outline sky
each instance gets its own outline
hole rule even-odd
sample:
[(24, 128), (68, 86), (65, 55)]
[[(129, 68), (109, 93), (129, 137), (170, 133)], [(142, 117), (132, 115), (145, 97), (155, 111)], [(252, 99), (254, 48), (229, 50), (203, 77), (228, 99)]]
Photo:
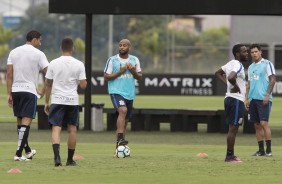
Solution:
[(0, 16), (23, 16), (26, 10), (32, 3), (37, 4), (45, 2), (48, 2), (48, 0), (0, 0)]

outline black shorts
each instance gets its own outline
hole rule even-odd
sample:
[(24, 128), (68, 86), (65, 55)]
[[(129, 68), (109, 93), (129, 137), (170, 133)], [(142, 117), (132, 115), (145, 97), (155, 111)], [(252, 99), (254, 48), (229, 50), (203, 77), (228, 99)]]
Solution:
[(244, 103), (241, 101), (237, 99), (230, 97), (226, 97), (224, 101), (225, 112), (226, 122), (228, 124), (233, 124), (234, 126), (241, 125), (243, 123), (244, 117)]
[(25, 117), (34, 119), (36, 115), (37, 100), (37, 96), (31, 93), (27, 92), (12, 92), (13, 106), (14, 117), (15, 116), (21, 118)]
[(260, 123), (260, 121), (269, 121), (270, 112), (271, 110), (272, 102), (269, 102), (268, 105), (264, 106), (263, 104), (263, 100), (257, 100), (253, 99), (250, 101), (249, 112), (249, 122), (256, 123)]
[(49, 111), (49, 113), (48, 120), (51, 125), (63, 127), (67, 127), (68, 124), (76, 126), (80, 125), (79, 124), (79, 106), (77, 105), (65, 105), (55, 104), (51, 104)]
[(133, 100), (128, 100), (121, 96), (122, 95), (114, 94), (110, 94), (112, 103), (113, 103), (113, 105), (116, 110), (120, 107), (124, 106), (127, 107), (127, 112), (126, 119), (129, 119), (130, 118), (132, 114), (133, 104)]

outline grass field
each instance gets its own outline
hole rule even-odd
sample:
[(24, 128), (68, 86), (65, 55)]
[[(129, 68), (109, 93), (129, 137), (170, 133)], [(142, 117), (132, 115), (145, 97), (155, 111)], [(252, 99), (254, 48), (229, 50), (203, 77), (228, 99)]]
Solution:
[[(280, 124), (281, 114), (282, 98), (274, 98), (271, 119), (270, 118), (273, 136), (273, 157), (253, 157), (249, 155), (257, 150), (255, 134), (243, 134), (241, 127), (236, 140), (235, 152), (244, 163), (224, 163), (226, 148), (226, 134), (216, 133), (206, 133), (206, 125), (200, 125), (199, 132), (194, 133), (180, 132), (170, 132), (166, 124), (161, 126), (161, 132), (134, 132), (128, 131), (127, 138), (130, 142), (131, 158), (119, 159), (113, 158), (115, 137), (114, 132), (96, 132), (79, 130), (78, 135), (76, 154), (82, 156), (83, 160), (77, 160), (78, 167), (65, 167), (55, 168), (53, 164), (53, 156), (51, 144), (51, 130), (37, 130), (36, 120), (32, 126), (29, 139), (30, 145), (37, 150), (37, 154), (31, 162), (16, 162), (12, 160), (17, 144), (16, 128), (11, 109), (7, 108), (5, 87), (0, 86), (0, 143), (1, 147), (0, 170), (0, 183), (82, 183), (113, 184), (122, 183), (127, 184), (131, 183), (140, 184), (146, 183), (163, 184), (186, 184), (201, 183), (216, 184), (235, 183), (245, 184), (254, 183), (258, 184), (273, 183), (281, 183), (282, 157), (282, 125)], [(223, 109), (223, 97), (189, 97), (166, 96), (138, 96), (135, 102), (135, 107), (166, 108), (211, 109)], [(66, 161), (67, 148), (66, 144), (67, 132), (63, 130), (61, 141), (61, 155), (64, 165)], [(99, 103), (105, 103), (105, 107), (111, 107), (110, 97), (103, 95), (92, 96), (92, 102)], [(19, 168), (23, 173), (17, 174), (6, 173), (13, 168)], [(199, 157), (195, 155), (202, 152), (207, 153), (208, 157)], [(38, 102), (43, 105), (43, 99)], [(83, 103), (83, 96), (80, 101)]]

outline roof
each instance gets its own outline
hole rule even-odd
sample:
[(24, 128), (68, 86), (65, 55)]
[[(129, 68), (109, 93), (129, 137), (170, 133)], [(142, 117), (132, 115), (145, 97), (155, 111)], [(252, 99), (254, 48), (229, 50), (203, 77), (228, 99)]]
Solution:
[(282, 0), (247, 0), (229, 0), (228, 3), (221, 3), (225, 0), (159, 0), (104, 0), (100, 1), (80, 0), (67, 0), (67, 4), (65, 0), (49, 0), (49, 13), (59, 13), (82, 14), (174, 14), (185, 15), (183, 14), (192, 15), (196, 14), (215, 15), (282, 15)]

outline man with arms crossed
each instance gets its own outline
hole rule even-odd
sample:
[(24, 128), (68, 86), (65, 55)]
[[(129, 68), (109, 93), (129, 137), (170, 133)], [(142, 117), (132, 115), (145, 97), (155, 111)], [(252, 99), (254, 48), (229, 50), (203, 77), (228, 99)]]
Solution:
[(217, 78), (224, 82), (227, 86), (227, 92), (225, 97), (224, 104), (226, 120), (229, 125), (229, 130), (227, 136), (227, 151), (226, 155), (225, 162), (243, 162), (239, 158), (235, 156), (234, 152), (234, 148), (236, 135), (238, 131), (239, 126), (243, 123), (244, 113), (244, 104), (246, 88), (245, 81), (245, 75), (244, 68), (241, 62), (246, 62), (248, 59), (248, 54), (246, 46), (239, 44), (235, 44), (232, 50), (235, 59), (230, 61), (219, 69), (215, 74)]
[[(260, 45), (256, 44), (252, 44), (250, 47), (250, 51), (253, 63), (249, 66), (248, 71), (248, 81), (246, 91), (246, 97), (245, 106), (248, 111), (249, 109), (249, 121), (253, 123), (255, 127), (259, 150), (251, 156), (272, 156), (271, 143), (271, 132), (268, 121), (269, 121), (269, 117), (272, 104), (272, 91), (276, 82), (275, 71), (273, 64), (269, 61), (263, 58), (262, 57), (262, 51)], [(266, 150), (264, 150), (264, 139), (266, 143)]]
[(140, 63), (138, 58), (134, 56), (129, 54), (131, 47), (131, 42), (127, 39), (122, 39), (119, 43), (119, 54), (113, 56), (108, 59), (104, 72), (104, 77), (107, 82), (108, 80), (108, 91), (115, 109), (118, 111), (117, 126), (116, 134), (117, 138), (116, 147), (120, 145), (125, 145), (129, 143), (125, 139), (125, 132), (127, 124), (132, 112), (133, 105), (133, 101), (135, 97), (135, 79), (141, 80), (142, 76), (141, 70)]
[[(39, 76), (39, 71), (42, 70), (46, 73), (49, 64), (45, 54), (38, 49), (41, 44), (41, 34), (37, 31), (32, 30), (26, 34), (26, 44), (18, 47), (12, 50), (9, 55), (7, 63), (7, 87), (8, 103), (10, 107), (13, 107), (14, 114), (17, 118), (18, 136), (18, 147), (15, 154), (14, 159), (16, 161), (27, 161), (31, 159), (36, 154), (36, 150), (32, 150), (29, 146), (28, 141), (29, 132), (32, 121), (35, 117), (36, 114), (37, 98), (41, 98), (44, 94), (44, 89), (40, 92), (37, 91), (38, 80)], [(23, 149), (25, 149), (26, 157), (22, 156)]]
[[(73, 41), (69, 37), (62, 40), (61, 46), (62, 56), (58, 58), (51, 61), (47, 72), (45, 82), (46, 89), (45, 105), (44, 109), (45, 113), (49, 116), (48, 119), (49, 122), (52, 126), (52, 144), (54, 155), (54, 159), (55, 167), (62, 166), (60, 154), (60, 135), (62, 127), (67, 125), (68, 133), (68, 156), (66, 164), (68, 166), (73, 166), (77, 165), (73, 158), (76, 146), (76, 137), (77, 127), (79, 123), (79, 97), (77, 91), (78, 84), (83, 90), (87, 86), (85, 70), (84, 64), (80, 61), (72, 57), (74, 49)], [(52, 92), (51, 106), (49, 106), (49, 99)]]

